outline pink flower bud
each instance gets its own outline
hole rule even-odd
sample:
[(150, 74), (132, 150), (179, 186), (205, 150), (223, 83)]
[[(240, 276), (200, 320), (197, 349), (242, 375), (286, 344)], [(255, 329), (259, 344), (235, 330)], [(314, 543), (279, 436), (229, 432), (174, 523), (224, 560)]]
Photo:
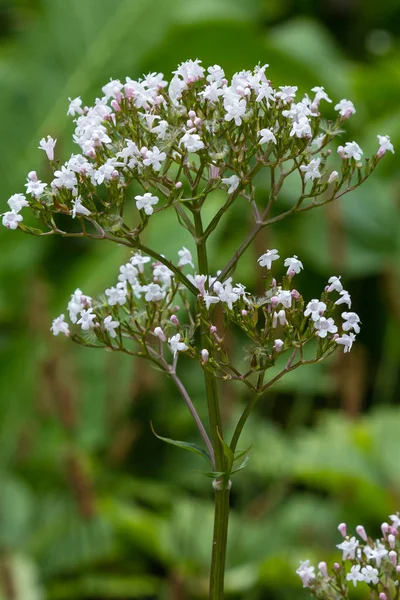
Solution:
[(381, 526), (381, 530), (383, 534), (383, 535), (386, 539), (386, 534), (387, 534), (390, 528), (387, 522), (383, 522)]
[(176, 189), (180, 189), (182, 187), (182, 183), (183, 182), (180, 181), (176, 182), (175, 187)]
[(218, 167), (214, 165), (210, 165), (210, 175), (211, 179), (219, 179), (220, 177), (220, 171)]
[(241, 315), (244, 316), (244, 317), (248, 315), (248, 311), (244, 309), (241, 311)]
[(217, 327), (213, 325), (211, 325), (210, 328), (210, 333), (213, 334), (217, 332)]
[(362, 525), (358, 525), (356, 528), (356, 531), (359, 536), (367, 543), (368, 537), (365, 530), (365, 529)]
[(277, 283), (275, 278), (273, 278), (271, 282), (271, 287), (276, 287)]
[(276, 339), (273, 346), (274, 350), (279, 353), (282, 349), (284, 345), (284, 343), (282, 340), (278, 339)]
[(209, 353), (207, 349), (202, 349), (201, 351), (201, 355), (203, 364), (207, 363), (209, 359)]
[(393, 550), (391, 550), (388, 555), (391, 562), (394, 568), (397, 564), (397, 553)]
[(188, 113), (189, 118), (193, 120), (193, 119), (197, 118), (195, 117), (197, 116), (195, 111), (191, 110)]
[(328, 578), (329, 577), (328, 573), (327, 566), (326, 562), (321, 562), (318, 564), (318, 568), (324, 578)]
[(382, 147), (380, 147), (377, 153), (378, 158), (379, 158), (383, 157), (386, 152), (386, 148)]
[(188, 128), (188, 129), (192, 129), (194, 125), (193, 121), (189, 119), (190, 120), (187, 120), (186, 124)]
[(271, 299), (271, 303), (272, 307), (276, 307), (278, 304), (279, 300), (277, 296), (272, 296)]
[(392, 549), (396, 546), (395, 545), (396, 540), (394, 535), (393, 534), (389, 534), (388, 536), (388, 540), (389, 544)]
[(299, 300), (300, 296), (300, 294), (296, 289), (292, 289), (294, 290), (291, 290), (291, 295), (294, 300)]
[(32, 181), (37, 181), (38, 179), (36, 171), (30, 171), (27, 176), (28, 179)]
[(345, 537), (347, 532), (347, 528), (345, 523), (340, 523), (337, 528), (339, 532), (340, 532), (343, 537)]
[(330, 184), (339, 179), (339, 173), (336, 171), (332, 171), (330, 175), (328, 180), (328, 184)]
[(400, 565), (397, 565), (396, 568), (396, 572), (400, 572)]
[(398, 532), (398, 531), (395, 527), (391, 526), (390, 528), (390, 532), (395, 536), (397, 536)]
[(114, 110), (116, 112), (120, 112), (121, 108), (117, 100), (113, 99), (111, 102), (111, 106)]
[(201, 119), (198, 117), (194, 119), (194, 124), (197, 128), (201, 127), (202, 123), (202, 119)]
[(342, 159), (346, 159), (346, 155), (344, 151), (344, 147), (343, 146), (339, 146), (337, 150), (337, 151), (339, 155)]
[(165, 342), (167, 339), (161, 327), (156, 327), (153, 332), (155, 336), (159, 338), (161, 341)]
[(382, 591), (379, 595), (379, 600), (387, 600), (387, 597), (385, 593), (383, 592)]
[(179, 321), (177, 317), (175, 316), (177, 315), (172, 315), (170, 318), (170, 322), (177, 326), (179, 326)]
[(340, 570), (340, 564), (337, 562), (335, 562), (333, 566), (335, 570)]

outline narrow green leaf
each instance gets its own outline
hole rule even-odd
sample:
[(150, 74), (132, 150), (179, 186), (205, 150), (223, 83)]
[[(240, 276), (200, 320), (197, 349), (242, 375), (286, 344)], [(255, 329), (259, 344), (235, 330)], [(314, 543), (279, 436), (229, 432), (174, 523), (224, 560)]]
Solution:
[(201, 456), (207, 460), (211, 465), (212, 463), (211, 458), (207, 451), (202, 448), (196, 444), (192, 443), (175, 440), (158, 435), (154, 430), (152, 422), (150, 422), (151, 428), (154, 435), (159, 439), (169, 444), (188, 450), (197, 454)]
[(231, 449), (225, 442), (221, 436), (219, 432), (218, 431), (218, 436), (221, 442), (223, 449), (224, 454), (227, 460), (227, 468), (225, 474), (226, 474), (228, 478), (230, 474), (231, 473), (234, 460), (234, 454)]
[(232, 474), (236, 473), (243, 469), (247, 466), (249, 460), (249, 456), (247, 455), (245, 458), (245, 459), (239, 467), (232, 471)]
[[(252, 447), (252, 445), (250, 445), (247, 449), (243, 451), (239, 451), (235, 452), (234, 462), (235, 462), (244, 456), (248, 454)], [(237, 457), (236, 455), (237, 453)]]

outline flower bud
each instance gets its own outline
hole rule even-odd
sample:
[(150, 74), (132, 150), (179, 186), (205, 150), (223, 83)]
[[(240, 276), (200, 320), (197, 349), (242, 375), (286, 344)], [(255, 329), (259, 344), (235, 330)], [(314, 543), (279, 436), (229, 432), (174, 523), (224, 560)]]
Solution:
[(179, 326), (179, 321), (176, 315), (172, 315), (170, 318), (170, 322), (177, 326)]
[(217, 327), (213, 325), (211, 325), (210, 328), (210, 333), (213, 334), (217, 332)]
[(291, 295), (294, 300), (299, 300), (300, 296), (300, 294), (296, 289), (292, 289), (294, 290), (291, 290)]
[(388, 540), (389, 544), (392, 549), (396, 546), (395, 545), (396, 540), (394, 535), (393, 534), (389, 534), (388, 536)]
[(196, 116), (197, 116), (195, 111), (191, 110), (188, 113), (188, 117), (192, 120), (196, 118)]
[(400, 572), (400, 565), (397, 565), (396, 568), (396, 572)]
[(318, 568), (321, 573), (323, 576), (323, 577), (327, 579), (329, 577), (328, 573), (327, 566), (326, 562), (321, 562), (318, 564)]
[(333, 566), (335, 570), (340, 570), (340, 564), (337, 562), (335, 562)]
[(347, 532), (347, 528), (345, 523), (340, 523), (337, 528), (339, 532), (340, 532), (343, 537), (345, 537)]
[(207, 349), (202, 349), (201, 351), (201, 355), (203, 364), (207, 363), (209, 359), (209, 353)]
[(161, 327), (156, 327), (153, 332), (155, 336), (159, 338), (161, 341), (165, 342), (167, 339)]
[(27, 176), (29, 180), (33, 181), (37, 181), (38, 179), (36, 171), (30, 171)]
[(272, 307), (276, 307), (278, 305), (279, 301), (278, 297), (276, 296), (272, 296), (271, 299), (271, 305)]
[(275, 341), (274, 339), (274, 343), (273, 347), (275, 351), (279, 353), (282, 349), (284, 345), (284, 343), (282, 340), (278, 339), (276, 339)]
[(180, 189), (182, 187), (182, 183), (183, 182), (180, 181), (176, 182), (175, 187), (176, 189)]
[(329, 177), (328, 182), (328, 184), (330, 184), (339, 179), (339, 173), (336, 171), (332, 171), (332, 172)]
[(118, 100), (113, 99), (111, 102), (111, 105), (115, 112), (120, 112), (121, 108), (117, 101)]
[(393, 550), (391, 550), (388, 555), (391, 563), (392, 563), (393, 567), (396, 567), (397, 563), (397, 553)]
[(358, 525), (356, 528), (356, 531), (359, 536), (367, 543), (368, 537), (365, 530), (365, 529), (362, 525)]
[(383, 592), (382, 591), (379, 595), (379, 600), (387, 600), (387, 597), (385, 593)]
[(220, 177), (220, 171), (218, 167), (214, 165), (210, 165), (210, 175), (211, 179), (219, 179)]
[(386, 539), (386, 534), (387, 534), (390, 528), (387, 522), (383, 522), (381, 526), (381, 530), (383, 534), (383, 535)]

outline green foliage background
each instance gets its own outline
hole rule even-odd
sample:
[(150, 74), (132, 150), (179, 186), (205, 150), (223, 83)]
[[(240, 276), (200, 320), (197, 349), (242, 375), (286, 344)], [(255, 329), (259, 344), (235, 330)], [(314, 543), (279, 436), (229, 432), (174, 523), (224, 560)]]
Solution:
[[(122, 357), (82, 349), (50, 335), (50, 320), (63, 310), (70, 293), (79, 286), (92, 296), (109, 285), (127, 252), (109, 245), (81, 240), (39, 239), (1, 229), (0, 236), (0, 600), (202, 599), (206, 597), (212, 514), (210, 481), (195, 472), (202, 467), (196, 456), (162, 444), (150, 433), (150, 419), (161, 436), (197, 441), (189, 415), (172, 387), (147, 366)], [(387, 157), (370, 180), (341, 204), (293, 218), (262, 234), (237, 271), (237, 278), (257, 290), (255, 259), (267, 247), (279, 247), (282, 256), (298, 254), (306, 266), (300, 286), (312, 298), (330, 275), (342, 273), (364, 326), (350, 357), (338, 356), (326, 366), (296, 371), (285, 379), (263, 400), (244, 434), (243, 448), (252, 443), (251, 460), (234, 484), (227, 581), (228, 598), (289, 600), (308, 597), (293, 572), (300, 558), (333, 560), (337, 522), (362, 523), (376, 536), (380, 522), (400, 507), (400, 411), (398, 405), (400, 344), (399, 219), (400, 177), (398, 155)], [(333, 99), (352, 98), (358, 112), (348, 123), (347, 140), (356, 139), (367, 154), (377, 149), (376, 134), (390, 134), (396, 147), (400, 147), (400, 8), (397, 0), (382, 0), (378, 3), (331, 0), (75, 0), (2, 0), (0, 7), (0, 120), (1, 194), (3, 206), (11, 193), (22, 191), (27, 171), (37, 169), (46, 178), (46, 161), (36, 145), (44, 134), (58, 138), (58, 156), (63, 160), (70, 151), (73, 126), (66, 114), (68, 97), (80, 95), (89, 104), (109, 78), (137, 77), (152, 69), (168, 74), (185, 58), (201, 58), (206, 65), (220, 63), (229, 74), (257, 63), (270, 63), (269, 75), (276, 85), (298, 84), (301, 91), (323, 84)], [(212, 241), (213, 268), (217, 269), (233, 252), (251, 219), (240, 206), (231, 212)], [(145, 240), (170, 257), (188, 241), (165, 212)], [(246, 399), (243, 390), (227, 383), (222, 389), (223, 414), (229, 423)], [(202, 416), (205, 412), (201, 374), (182, 359), (182, 373)], [(242, 351), (234, 337), (231, 348)]]

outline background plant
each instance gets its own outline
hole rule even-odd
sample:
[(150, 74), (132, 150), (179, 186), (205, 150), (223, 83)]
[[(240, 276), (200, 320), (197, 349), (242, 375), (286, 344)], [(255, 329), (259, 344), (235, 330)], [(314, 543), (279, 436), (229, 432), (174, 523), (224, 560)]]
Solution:
[[(21, 550), (39, 562), (42, 580), (53, 594), (83, 597), (106, 594), (104, 579), (109, 581), (109, 597), (152, 594), (150, 582), (138, 576), (162, 565), (168, 575), (153, 582), (174, 590), (193, 580), (193, 593), (199, 593), (198, 576), (206, 571), (206, 549), (185, 553), (186, 534), (181, 517), (182, 537), (174, 537), (174, 549), (159, 551), (137, 532), (145, 530), (146, 508), (151, 508), (150, 514), (169, 515), (168, 486), (151, 486), (150, 472), (156, 474), (162, 460), (166, 476), (182, 491), (181, 514), (194, 486), (192, 473), (173, 479), (174, 463), (185, 459), (163, 447), (153, 461), (148, 447), (155, 448), (151, 432), (139, 424), (149, 421), (155, 382), (140, 368), (131, 384), (130, 364), (122, 365), (117, 379), (112, 357), (89, 356), (69, 359), (69, 373), (74, 373), (70, 391), (60, 389), (61, 369), (45, 341), (42, 334), (51, 316), (62, 309), (66, 296), (85, 279), (91, 295), (105, 288), (126, 257), (77, 242), (73, 249), (80, 262), (68, 265), (72, 250), (60, 241), (43, 245), (32, 239), (8, 236), (2, 271), (4, 279), (2, 306), (3, 353), (8, 365), (2, 372), (2, 461), (8, 480), (10, 515), (3, 527), (13, 531), (3, 535), (7, 556)], [(393, 74), (397, 59), (395, 41), (383, 57), (364, 52), (370, 24), (395, 29), (395, 10), (387, 4), (377, 16), (365, 10), (357, 13), (358, 26), (349, 13), (341, 18), (339, 36), (344, 36), (343, 18), (352, 32), (347, 44), (354, 56), (371, 57), (361, 67), (344, 61), (323, 30), (310, 20), (285, 21), (291, 12), (275, 14), (266, 40), (259, 28), (260, 6), (243, 9), (230, 4), (228, 24), (226, 7), (188, 11), (165, 6), (165, 13), (152, 14), (153, 32), (132, 52), (132, 21), (139, 32), (148, 20), (145, 8), (139, 4), (94, 12), (89, 4), (77, 8), (51, 2), (36, 13), (17, 12), (31, 28), (14, 52), (10, 36), (3, 47), (4, 73), (3, 114), (7, 115), (4, 139), (4, 198), (8, 197), (25, 175), (26, 164), (39, 167), (38, 139), (49, 132), (60, 140), (59, 124), (64, 123), (65, 97), (83, 92), (82, 81), (94, 90), (107, 77), (148, 71), (152, 63), (168, 73), (183, 55), (198, 56), (206, 62), (219, 62), (235, 71), (247, 60), (250, 67), (263, 56), (273, 66), (275, 83), (304, 80), (304, 91), (323, 75), (327, 89), (334, 76), (338, 97), (351, 97), (359, 110), (351, 127), (362, 148), (369, 150), (356, 127), (371, 141), (379, 131), (391, 131), (396, 146), (396, 119), (389, 123), (396, 110), (397, 84)], [(291, 399), (288, 403), (276, 402), (268, 416), (289, 429), (293, 441), (295, 424), (314, 421), (307, 407), (343, 406), (349, 414), (357, 415), (362, 399), (391, 403), (396, 397), (398, 348), (397, 344), (396, 255), (397, 247), (396, 160), (391, 160), (359, 198), (355, 197), (335, 212), (313, 213), (279, 228), (273, 240), (264, 240), (263, 248), (277, 246), (287, 257), (296, 251), (295, 237), (301, 234), (304, 246), (301, 258), (320, 278), (319, 290), (330, 273), (341, 271), (349, 281), (355, 304), (363, 297), (362, 321), (369, 323), (368, 344), (362, 332), (360, 351), (351, 366), (351, 378), (343, 376), (349, 367), (337, 363), (310, 382), (308, 377), (294, 374), (276, 392), (276, 400)], [(304, 434), (309, 457), (298, 467), (304, 475), (291, 477), (293, 457), (275, 445), (271, 467), (264, 466), (245, 483), (234, 499), (237, 511), (248, 505), (252, 521), (259, 514), (253, 543), (259, 550), (230, 557), (233, 577), (230, 589), (242, 593), (258, 581), (282, 594), (276, 573), (285, 573), (310, 551), (296, 553), (295, 530), (301, 543), (316, 543), (313, 533), (317, 518), (333, 532), (345, 506), (347, 522), (357, 525), (361, 514), (369, 508), (363, 523), (378, 526), (384, 514), (397, 510), (395, 472), (390, 467), (389, 434), (376, 438), (374, 432), (392, 430), (389, 417), (384, 425), (376, 416), (376, 426), (369, 421), (344, 428), (347, 437), (340, 436), (341, 428), (321, 429), (321, 442), (328, 432), (337, 450), (323, 454), (310, 432)], [(102, 516), (101, 535), (97, 535), (98, 518), (83, 526), (74, 506), (77, 488), (73, 488), (69, 455), (72, 448), (88, 483), (95, 483), (96, 514)], [(106, 509), (100, 499), (107, 495), (109, 471), (117, 480), (128, 520), (104, 527)], [(192, 435), (185, 411), (165, 394), (168, 408), (162, 418), (181, 423), (181, 439)], [(42, 542), (31, 545), (27, 527), (38, 521), (31, 515), (53, 514)], [(96, 368), (103, 372), (107, 365), (115, 396), (97, 386)], [(238, 279), (251, 287), (255, 260), (262, 250), (238, 271)], [(140, 548), (136, 580), (124, 574), (123, 563)], [(262, 503), (266, 480), (275, 482), (282, 501)], [(308, 528), (304, 527), (306, 506), (316, 498), (321, 507), (321, 489), (329, 498), (317, 512), (309, 507)], [(214, 242), (221, 260), (234, 250), (224, 237)], [(147, 495), (143, 484), (120, 488), (128, 473), (147, 480)], [(242, 215), (233, 211), (226, 231), (241, 228)], [(102, 590), (96, 592), (93, 574), (102, 560)], [(273, 549), (267, 550), (268, 527), (272, 523), (277, 527)], [(342, 448), (354, 443), (354, 464), (350, 466)], [(258, 559), (249, 560), (264, 551), (268, 566), (260, 575)], [(170, 236), (162, 242), (172, 256), (179, 248)], [(234, 385), (224, 402), (229, 415), (232, 397), (241, 394)], [(104, 270), (99, 280), (92, 267), (101, 257)], [(391, 506), (376, 514), (374, 497)], [(51, 309), (46, 309), (52, 282), (57, 281)], [(62, 35), (79, 26), (87, 33), (83, 36)], [(74, 411), (66, 409), (78, 401), (81, 418), (74, 421)], [(118, 433), (118, 444), (110, 444), (110, 430)], [(270, 438), (276, 441), (281, 434), (267, 427)], [(82, 570), (82, 548), (86, 548), (87, 566)], [(38, 119), (47, 112), (48, 124), (39, 126)], [(196, 484), (208, 495), (208, 481)], [(359, 455), (369, 457), (361, 472)], [(312, 253), (317, 235), (321, 253)], [(134, 494), (137, 499), (137, 509), (128, 508)], [(37, 402), (32, 406), (32, 389), (37, 389)], [(137, 396), (138, 375), (142, 378), (141, 393)], [(28, 320), (34, 299), (35, 319)], [(17, 295), (5, 294), (10, 284)], [(153, 234), (161, 243), (163, 230)], [(58, 533), (67, 527), (69, 538)], [(260, 495), (258, 506), (249, 503)], [(87, 545), (75, 542), (82, 535)], [(96, 406), (88, 399), (96, 393)], [(303, 524), (293, 516), (303, 514)], [(203, 45), (207, 23), (207, 47)], [(360, 199), (365, 209), (359, 213)], [(372, 91), (371, 78), (377, 82)]]

